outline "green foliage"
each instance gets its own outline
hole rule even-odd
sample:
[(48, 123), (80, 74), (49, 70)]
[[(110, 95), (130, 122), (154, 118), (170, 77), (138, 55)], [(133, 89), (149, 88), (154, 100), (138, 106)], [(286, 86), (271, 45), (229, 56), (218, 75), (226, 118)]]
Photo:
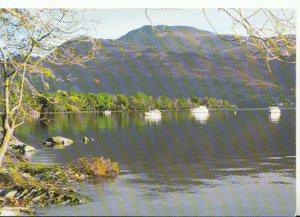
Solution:
[(117, 103), (116, 101), (117, 109), (120, 110), (127, 110), (129, 106), (129, 101), (128, 97), (124, 96), (126, 95), (120, 94), (118, 94), (116, 95), (117, 99)]
[(206, 105), (210, 108), (222, 109), (220, 108), (232, 109), (237, 106), (230, 104), (228, 100), (212, 98), (213, 97), (207, 97), (201, 98), (197, 96), (194, 96), (190, 98), (174, 98), (172, 99), (164, 96), (160, 96), (155, 99), (153, 96), (148, 96), (141, 92), (128, 96), (121, 94), (112, 95), (107, 93), (83, 93), (62, 91), (60, 90), (54, 93), (48, 93), (48, 97), (53, 99), (53, 100), (58, 103), (52, 104), (42, 98), (38, 100), (43, 112), (47, 111), (56, 112), (68, 112), (91, 111), (118, 110), (147, 110), (154, 108), (165, 110), (182, 110), (191, 108), (196, 107), (202, 105)]

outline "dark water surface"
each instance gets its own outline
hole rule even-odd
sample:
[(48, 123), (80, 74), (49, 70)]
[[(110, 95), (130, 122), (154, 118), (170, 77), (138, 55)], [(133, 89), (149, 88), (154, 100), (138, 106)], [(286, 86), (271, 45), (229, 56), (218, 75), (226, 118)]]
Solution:
[[(77, 206), (60, 206), (38, 209), (38, 215), (210, 215), (280, 215), (293, 216), (295, 212), (296, 189), (295, 178), (296, 151), (295, 130), (295, 110), (283, 110), (280, 116), (274, 115), (270, 116), (267, 111), (238, 111), (235, 115), (234, 111), (211, 111), (209, 116), (193, 116), (188, 112), (163, 112), (161, 119), (146, 119), (142, 113), (135, 112), (113, 113), (109, 117), (101, 114), (65, 114), (47, 115), (52, 124), (48, 124), (38, 121), (29, 123), (19, 128), (15, 134), (22, 140), (35, 146), (38, 150), (31, 158), (32, 162), (55, 163), (65, 164), (84, 156), (94, 156), (99, 155), (120, 162), (121, 174), (114, 180), (106, 180), (100, 183), (81, 183), (75, 185), (82, 194), (90, 196), (93, 201), (89, 203)], [(58, 135), (75, 140), (74, 144), (63, 149), (55, 149), (46, 147), (41, 143), (48, 137)], [(81, 142), (84, 135), (96, 139), (88, 144)]]

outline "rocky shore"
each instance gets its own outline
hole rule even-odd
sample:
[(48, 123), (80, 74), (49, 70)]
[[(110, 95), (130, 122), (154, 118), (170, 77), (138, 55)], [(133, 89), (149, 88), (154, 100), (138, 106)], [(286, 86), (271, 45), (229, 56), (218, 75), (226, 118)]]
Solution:
[[(86, 158), (84, 157), (66, 166), (37, 164), (30, 163), (23, 155), (29, 152), (33, 152), (36, 150), (33, 146), (20, 142), (17, 138), (12, 138), (10, 145), (5, 157), (4, 165), (0, 170), (0, 215), (33, 215), (35, 207), (51, 206), (61, 204), (77, 205), (90, 201), (89, 198), (76, 192), (76, 190), (72, 187), (72, 183), (77, 182), (90, 181), (98, 177), (109, 178), (115, 178), (119, 172), (119, 166), (117, 162), (112, 162), (108, 159), (101, 157)], [(68, 145), (72, 143), (72, 140), (62, 137), (53, 137), (47, 139), (45, 144), (50, 146), (59, 145)]]

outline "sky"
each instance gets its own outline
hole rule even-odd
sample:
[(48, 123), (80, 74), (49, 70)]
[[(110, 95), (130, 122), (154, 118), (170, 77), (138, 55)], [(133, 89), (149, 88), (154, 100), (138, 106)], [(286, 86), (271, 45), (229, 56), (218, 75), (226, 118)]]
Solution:
[[(90, 34), (95, 34), (96, 38), (115, 39), (120, 37), (130, 31), (141, 27), (145, 25), (151, 25), (145, 14), (145, 9), (108, 9), (104, 10), (94, 10), (89, 13), (88, 19), (95, 21), (90, 23), (95, 26), (98, 31)], [(147, 13), (153, 25), (167, 25), (172, 26), (181, 25), (194, 27), (199, 29), (212, 31), (208, 23), (205, 18), (201, 9), (148, 9)], [(222, 32), (230, 31), (230, 19), (229, 19), (223, 15), (216, 16), (217, 12), (219, 14), (216, 9), (208, 9), (208, 16), (214, 20), (217, 25), (219, 30)], [(223, 22), (222, 21), (223, 25), (219, 25), (220, 21), (225, 19), (228, 22)]]
[[(82, 34), (104, 39), (116, 39), (124, 35), (131, 30), (139, 28), (150, 23), (145, 14), (145, 8), (148, 8), (148, 14), (151, 19), (153, 25), (182, 25), (194, 27), (202, 30), (213, 31), (203, 15), (202, 8), (206, 8), (207, 15), (218, 33), (223, 34), (233, 34), (232, 27), (232, 22), (224, 12), (218, 10), (217, 8), (244, 8), (245, 13), (253, 11), (253, 8), (271, 8), (275, 10), (279, 8), (289, 8), (287, 14), (290, 14), (296, 10), (298, 0), (207, 0), (118, 0), (42, 0), (0, 0), (0, 7), (52, 8), (81, 8), (88, 9), (88, 31), (80, 33)], [(256, 24), (261, 24), (265, 20), (258, 14), (252, 22)], [(245, 31), (238, 30), (238, 34), (246, 35)]]
[[(202, 8), (194, 9), (147, 9), (147, 14), (150, 20), (145, 16), (145, 9), (139, 9), (99, 9), (87, 10), (86, 15), (90, 27), (89, 30), (83, 33), (97, 38), (108, 39), (116, 39), (124, 35), (130, 31), (152, 23), (152, 25), (185, 26), (190, 26), (199, 29), (214, 32), (204, 15)], [(217, 9), (211, 9), (207, 8), (205, 11), (209, 20), (219, 34), (235, 34), (232, 28), (233, 24), (232, 21), (226, 13)], [(252, 18), (253, 23), (257, 25), (264, 25), (265, 17), (261, 12)], [(255, 9), (243, 9), (244, 14), (251, 14), (257, 10)], [(290, 16), (295, 12), (293, 9), (285, 9), (285, 13)], [(275, 14), (282, 17), (282, 12), (278, 9), (273, 9)], [(236, 33), (243, 35), (247, 34), (241, 27)]]

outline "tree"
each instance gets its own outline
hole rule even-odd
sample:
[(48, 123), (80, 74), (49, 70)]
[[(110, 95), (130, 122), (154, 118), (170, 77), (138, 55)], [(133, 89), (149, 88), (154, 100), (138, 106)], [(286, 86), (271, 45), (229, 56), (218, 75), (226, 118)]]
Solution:
[[(227, 14), (232, 21), (232, 28), (235, 33), (234, 37), (229, 38), (223, 35), (218, 34), (215, 28), (203, 8), (203, 12), (207, 21), (218, 36), (224, 40), (235, 42), (235, 41), (239, 43), (247, 46), (249, 50), (260, 58), (264, 59), (270, 72), (272, 72), (269, 62), (273, 60), (282, 62), (296, 64), (296, 26), (294, 13), (287, 15), (286, 11), (282, 9), (260, 9), (252, 10), (249, 14), (249, 10), (245, 10), (233, 8), (226, 9), (220, 7), (219, 11)], [(239, 30), (244, 30), (249, 37), (242, 37), (238, 34)], [(258, 17), (260, 20), (260, 24), (257, 23)]]
[(118, 100), (117, 105), (117, 109), (125, 110), (128, 109), (129, 103), (128, 97), (123, 94), (117, 94), (116, 96)]
[(30, 118), (35, 112), (33, 106), (28, 102), (23, 99), (27, 96), (33, 97), (38, 96), (44, 96), (31, 84), (31, 80), (36, 76), (40, 76), (46, 90), (49, 86), (46, 80), (48, 78), (55, 78), (54, 74), (50, 69), (46, 67), (46, 64), (76, 64), (83, 67), (83, 63), (93, 57), (93, 51), (98, 48), (99, 44), (91, 40), (92, 48), (85, 51), (80, 51), (75, 47), (62, 45), (59, 49), (58, 46), (76, 36), (79, 31), (83, 30), (84, 24), (84, 11), (59, 9), (0, 9), (0, 87), (3, 92), (3, 97), (1, 105), (3, 135), (0, 142), (0, 167), (3, 163), (3, 159), (7, 149), (9, 141), (13, 135), (14, 129), (24, 123), (25, 118)]

